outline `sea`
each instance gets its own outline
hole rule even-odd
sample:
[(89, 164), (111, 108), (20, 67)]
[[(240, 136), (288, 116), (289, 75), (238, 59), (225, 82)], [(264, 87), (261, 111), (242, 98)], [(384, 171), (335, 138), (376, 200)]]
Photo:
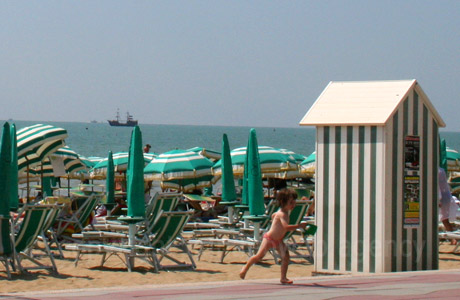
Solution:
[[(230, 149), (246, 146), (251, 127), (237, 126), (174, 125), (148, 124), (139, 124), (142, 134), (143, 144), (149, 144), (153, 147), (149, 151), (158, 154), (175, 149), (187, 149), (195, 147), (199, 147), (220, 152), (222, 148), (222, 137), (224, 133), (228, 135)], [(8, 120), (16, 125), (17, 130), (36, 124), (47, 124), (66, 129), (69, 134), (64, 143), (80, 155), (87, 157), (106, 157), (109, 151), (118, 152), (128, 151), (132, 127), (113, 127), (106, 123), (23, 121)], [(312, 127), (299, 126), (290, 128), (282, 127), (255, 127), (259, 145), (288, 149), (296, 153), (307, 156), (315, 150), (315, 143), (316, 129)], [(460, 152), (460, 132), (441, 131), (440, 136), (446, 140), (447, 146)]]
[[(195, 147), (200, 147), (211, 150), (221, 152), (223, 133), (227, 134), (231, 149), (247, 146), (249, 134), (251, 127), (233, 126), (172, 125), (171, 125), (139, 124), (142, 135), (143, 144), (149, 144), (153, 147), (149, 151), (158, 154), (175, 149), (187, 149)], [(17, 130), (36, 124), (47, 124), (66, 129), (69, 134), (64, 143), (80, 155), (87, 157), (107, 157), (109, 151), (118, 152), (128, 151), (133, 127), (113, 127), (106, 123), (57, 122), (29, 121), (8, 121), (16, 125)], [(277, 148), (283, 148), (307, 156), (315, 150), (315, 129), (311, 127), (301, 127), (296, 128), (255, 127), (259, 146), (271, 146)]]

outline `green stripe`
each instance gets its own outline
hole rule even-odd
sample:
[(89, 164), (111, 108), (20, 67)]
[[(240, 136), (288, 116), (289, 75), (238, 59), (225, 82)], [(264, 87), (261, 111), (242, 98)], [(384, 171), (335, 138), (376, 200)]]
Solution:
[(339, 271), (340, 267), (340, 207), (340, 186), (341, 176), (340, 178), (341, 170), (341, 127), (335, 127), (335, 174), (334, 176), (335, 180), (334, 185), (335, 185), (334, 206), (334, 212), (335, 216), (334, 221), (334, 269)]
[(358, 175), (359, 179), (358, 204), (358, 251), (357, 255), (358, 259), (358, 271), (363, 272), (363, 251), (364, 229), (364, 180), (365, 182), (364, 173), (364, 163), (365, 130), (365, 126), (360, 126), (359, 129), (359, 171)]
[(324, 128), (324, 143), (323, 141), (324, 149), (324, 156), (323, 163), (324, 161), (323, 190), (323, 225), (322, 223), (323, 231), (323, 269), (328, 269), (328, 234), (329, 216), (328, 218), (329, 210), (329, 166), (329, 131), (330, 127), (326, 126)]
[(376, 152), (377, 144), (377, 127), (372, 125), (371, 130), (371, 154), (370, 177), (370, 205), (369, 209), (370, 221), (370, 229), (369, 236), (370, 234), (369, 247), (370, 255), (369, 272), (375, 272), (375, 254), (376, 232), (376, 179), (376, 166), (377, 156)]
[(422, 164), (423, 174), (421, 179), (422, 181), (422, 194), (421, 203), (422, 207), (421, 216), (424, 221), (422, 225), (422, 240), (424, 243), (423, 247), (422, 262), (422, 270), (427, 270), (428, 265), (427, 264), (428, 260), (427, 251), (427, 245), (428, 223), (428, 203), (427, 205), (428, 197), (428, 172), (427, 168), (428, 164), (428, 144), (427, 140), (428, 134), (428, 109), (424, 104), (423, 109), (423, 129), (422, 150), (423, 148)]
[[(408, 247), (407, 235), (408, 229), (404, 227), (404, 223), (401, 229), (402, 231), (402, 266), (401, 270), (403, 271), (407, 271), (407, 260), (409, 252)], [(406, 98), (403, 103), (403, 137), (406, 137), (408, 134), (409, 111), (408, 106), (409, 106), (408, 99)], [(402, 185), (403, 191), (403, 195), (401, 203), (399, 208), (403, 213), (403, 221), (404, 219), (404, 206), (405, 198), (404, 196), (405, 184)], [(404, 177), (405, 173), (403, 170), (403, 175)]]
[[(432, 230), (432, 236), (428, 242), (431, 243), (433, 248), (432, 253), (432, 269), (438, 269), (438, 225), (437, 227), (438, 221), (438, 189), (437, 180), (432, 180), (433, 185), (432, 187), (431, 208), (433, 213), (431, 222)], [(432, 118), (433, 128), (432, 135), (433, 139), (432, 148), (433, 146), (432, 165), (432, 178), (437, 178), (438, 174), (439, 158), (439, 131), (438, 126), (435, 120)]]
[(397, 194), (398, 180), (397, 176), (398, 172), (398, 164), (396, 163), (398, 158), (398, 146), (399, 142), (398, 133), (398, 118), (399, 120), (398, 112), (396, 112), (393, 118), (393, 130), (392, 159), (390, 159), (394, 162), (392, 165), (392, 198), (392, 205), (391, 210), (392, 214), (391, 237), (391, 271), (393, 272), (397, 271), (396, 259), (397, 257), (397, 246), (399, 242), (396, 240), (397, 236), (397, 199)]
[[(420, 224), (418, 228), (413, 229), (412, 242), (412, 270), (416, 270), (418, 269), (417, 264), (417, 262), (421, 254), (422, 253), (418, 253), (417, 245), (418, 241), (418, 233), (422, 224), (422, 219), (418, 219), (420, 220)], [(418, 110), (419, 104), (418, 95), (414, 90), (413, 109), (413, 120), (412, 124), (413, 128), (413, 134), (415, 135), (419, 135), (418, 124)], [(418, 200), (420, 206), (420, 194), (419, 195)], [(419, 208), (419, 217), (420, 215), (420, 207)], [(422, 182), (419, 182), (419, 187), (421, 183)], [(420, 176), (419, 179), (420, 181)]]
[(347, 185), (346, 200), (346, 270), (351, 272), (352, 248), (351, 246), (352, 242), (352, 186), (354, 181), (353, 178), (353, 167), (352, 163), (353, 155), (353, 127), (348, 125), (347, 130), (347, 159), (346, 163), (347, 175), (347, 180), (349, 184)]

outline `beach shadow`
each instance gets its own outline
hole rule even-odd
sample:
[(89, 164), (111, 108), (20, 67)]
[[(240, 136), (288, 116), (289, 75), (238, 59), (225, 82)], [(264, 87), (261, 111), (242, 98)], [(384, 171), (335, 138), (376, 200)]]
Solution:
[(52, 273), (37, 271), (39, 272), (28, 272), (23, 274), (13, 273), (11, 275), (12, 279), (8, 281), (15, 281), (19, 280), (24, 281), (33, 281), (38, 279), (41, 277), (48, 277), (58, 279), (63, 279), (74, 278), (92, 280), (95, 278), (88, 276), (84, 276), (72, 275), (61, 273)]
[[(125, 273), (129, 270), (125, 267), (117, 267), (99, 266), (93, 266), (95, 267), (90, 267), (87, 269), (94, 270), (105, 272), (112, 272)], [(155, 272), (153, 267), (150, 268), (141, 266), (137, 266), (133, 268), (132, 267), (132, 272), (135, 272), (143, 274), (151, 273)]]

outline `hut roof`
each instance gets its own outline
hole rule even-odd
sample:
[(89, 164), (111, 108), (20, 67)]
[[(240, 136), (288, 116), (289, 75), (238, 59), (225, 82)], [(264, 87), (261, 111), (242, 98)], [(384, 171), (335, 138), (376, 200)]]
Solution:
[(392, 81), (360, 81), (338, 82), (331, 81), (318, 98), (300, 122), (300, 125), (378, 125), (383, 126), (397, 109), (399, 104), (407, 97), (412, 89), (415, 89), (419, 96), (419, 98), (428, 108), (431, 111), (438, 123), (439, 127), (445, 127), (445, 123), (435, 109), (419, 85), (416, 80), (396, 80)]

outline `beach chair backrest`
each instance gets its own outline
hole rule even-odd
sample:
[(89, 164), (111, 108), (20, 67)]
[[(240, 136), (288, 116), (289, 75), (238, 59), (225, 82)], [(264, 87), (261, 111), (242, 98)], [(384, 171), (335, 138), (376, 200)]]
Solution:
[(8, 217), (0, 216), (0, 236), (1, 234), (0, 241), (0, 256), (8, 256), (12, 253), (12, 249), (10, 235), (11, 229), (10, 224), (10, 220)]
[(88, 198), (80, 207), (76, 212), (78, 220), (82, 227), (83, 227), (86, 222), (89, 218), (91, 214), (94, 210), (99, 201), (99, 198), (94, 195), (94, 194), (88, 197)]
[[(298, 200), (296, 201), (296, 205), (294, 208), (291, 212), (289, 218), (289, 225), (296, 225), (300, 224), (303, 219), (304, 215), (305, 216), (309, 206), (312, 202), (311, 200)], [(290, 231), (286, 233), (285, 239), (291, 237), (294, 233), (296, 231)]]
[(271, 218), (272, 214), (276, 212), (279, 208), (279, 207), (278, 203), (276, 199), (271, 199), (266, 208), (265, 215), (269, 216), (260, 223), (260, 228), (263, 229), (269, 228), (268, 227), (272, 220)]
[(158, 216), (161, 211), (173, 211), (176, 209), (177, 205), (180, 201), (181, 195), (180, 193), (159, 193), (153, 200), (153, 202), (151, 206), (150, 211), (148, 214), (146, 212), (147, 220), (152, 224)]
[(50, 210), (47, 216), (44, 224), (43, 227), (44, 232), (45, 232), (53, 226), (56, 221), (57, 218), (61, 212), (64, 208), (64, 204), (55, 204)]
[(312, 190), (308, 189), (300, 188), (294, 188), (298, 196), (298, 199), (302, 199), (300, 198), (305, 197), (309, 200), (312, 194)]
[[(41, 232), (46, 222), (47, 217), (51, 210), (53, 210), (54, 205), (25, 205), (22, 211), (24, 214), (21, 223), (18, 231), (14, 236), (14, 245), (17, 252), (21, 252), (27, 249), (33, 245), (38, 236)], [(17, 218), (16, 221), (20, 221)]]
[(162, 248), (168, 248), (182, 232), (184, 227), (188, 221), (191, 216), (193, 215), (193, 211), (176, 211), (172, 212), (162, 212), (161, 216), (157, 219), (150, 233), (153, 235), (153, 239), (151, 242), (152, 247), (159, 249)]

